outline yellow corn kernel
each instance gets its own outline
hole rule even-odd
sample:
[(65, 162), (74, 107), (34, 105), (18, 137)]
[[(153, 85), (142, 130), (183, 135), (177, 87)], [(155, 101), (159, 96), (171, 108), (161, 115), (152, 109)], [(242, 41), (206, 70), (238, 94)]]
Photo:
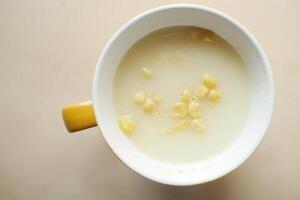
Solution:
[(200, 117), (200, 113), (201, 105), (199, 103), (195, 102), (191, 102), (189, 105), (188, 110), (189, 115), (194, 118), (196, 118)]
[(212, 89), (208, 95), (208, 99), (212, 102), (216, 102), (221, 98), (221, 94), (219, 90), (217, 90), (213, 89), (213, 91)]
[(151, 78), (153, 75), (153, 71), (152, 73), (149, 69), (145, 68), (141, 68), (141, 71), (144, 77), (147, 78)]
[(189, 125), (189, 120), (187, 119), (183, 119), (178, 122), (174, 124), (169, 128), (168, 128), (169, 130), (167, 131), (172, 132), (176, 132), (180, 131), (185, 128)]
[(134, 131), (136, 126), (135, 122), (131, 116), (129, 115), (123, 115), (125, 116), (121, 116), (120, 119), (119, 123), (120, 127), (124, 133), (130, 134)]
[(198, 119), (194, 119), (194, 121), (193, 119), (191, 123), (190, 123), (192, 130), (198, 133), (203, 132), (205, 128), (204, 124)]
[(215, 79), (209, 75), (208, 74), (204, 74), (202, 78), (202, 81), (205, 86), (211, 89), (215, 87), (216, 87), (217, 83)]
[(206, 86), (202, 85), (195, 91), (196, 96), (200, 99), (205, 98), (207, 95), (209, 91), (209, 90)]
[(188, 113), (188, 107), (186, 103), (181, 102), (176, 104), (175, 105), (173, 108), (174, 114), (176, 117), (185, 117)]
[(152, 112), (153, 111), (155, 106), (155, 102), (150, 98), (148, 98), (143, 105), (143, 108), (144, 112)]
[(160, 103), (161, 99), (159, 96), (155, 95), (152, 97), (153, 101), (157, 104)]
[(187, 127), (188, 126), (190, 122), (188, 118), (184, 118), (186, 119), (182, 119), (177, 123), (179, 127), (183, 128), (182, 129)]
[(139, 105), (142, 105), (145, 101), (146, 100), (146, 96), (144, 92), (139, 92), (134, 95), (134, 100), (133, 98), (134, 102), (135, 103)]
[(187, 103), (189, 103), (191, 99), (192, 95), (192, 93), (188, 90), (184, 90), (182, 94), (181, 93), (181, 98), (182, 102)]
[(212, 42), (213, 41), (215, 37), (215, 33), (209, 30), (207, 30), (203, 33), (202, 38), (202, 40), (206, 42)]

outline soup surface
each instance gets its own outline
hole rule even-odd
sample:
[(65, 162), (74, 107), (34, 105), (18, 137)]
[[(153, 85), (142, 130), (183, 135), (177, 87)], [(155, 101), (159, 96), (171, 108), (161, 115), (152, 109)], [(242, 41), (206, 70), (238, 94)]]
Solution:
[(114, 79), (114, 99), (116, 114), (120, 119), (119, 124), (121, 129), (136, 146), (148, 155), (156, 159), (167, 162), (189, 162), (198, 161), (216, 155), (226, 148), (240, 133), (246, 120), (249, 111), (251, 94), (250, 79), (246, 66), (242, 59), (232, 46), (219, 36), (207, 30), (194, 27), (178, 26), (158, 30), (141, 39), (130, 48), (120, 63)]

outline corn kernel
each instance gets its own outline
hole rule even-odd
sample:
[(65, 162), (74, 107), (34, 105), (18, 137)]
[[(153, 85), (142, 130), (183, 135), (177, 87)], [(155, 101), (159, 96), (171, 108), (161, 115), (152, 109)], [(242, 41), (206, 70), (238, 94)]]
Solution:
[(188, 123), (181, 121), (183, 122), (179, 121), (178, 123), (172, 125), (170, 128), (171, 131), (176, 132), (180, 131), (185, 128), (187, 127)]
[(213, 41), (215, 37), (215, 33), (209, 30), (206, 30), (203, 34), (202, 39), (204, 40), (202, 41), (208, 42), (212, 42)]
[(205, 98), (207, 95), (209, 91), (209, 90), (206, 86), (202, 85), (195, 91), (196, 96), (200, 99)]
[(196, 118), (200, 117), (200, 113), (201, 105), (199, 103), (195, 102), (191, 102), (189, 105), (188, 110), (190, 116), (194, 118)]
[(177, 123), (179, 127), (183, 128), (182, 129), (187, 127), (188, 126), (190, 121), (189, 120), (188, 118), (184, 118), (186, 119), (182, 119)]
[(159, 96), (155, 95), (152, 97), (153, 101), (157, 104), (160, 103), (161, 99)]
[(136, 125), (134, 120), (133, 119), (130, 115), (125, 115), (121, 117), (119, 123), (120, 127), (124, 133), (130, 134), (131, 133), (135, 130)]
[(174, 108), (173, 106), (174, 115), (178, 117), (185, 117), (188, 113), (188, 107), (186, 103), (184, 103), (180, 102), (180, 103), (175, 104)]
[(205, 127), (203, 123), (198, 119), (193, 119), (195, 120), (192, 120), (191, 124), (190, 124), (193, 131), (197, 132), (199, 133), (204, 131)]
[(216, 102), (221, 98), (221, 94), (219, 90), (218, 90), (212, 89), (214, 90), (211, 90), (208, 96), (208, 99), (212, 102)]
[(188, 127), (188, 126), (190, 122), (188, 118), (184, 118), (186, 119), (182, 119), (178, 122), (174, 124), (170, 127), (165, 129), (164, 132), (169, 133), (174, 133), (179, 131), (187, 127)]
[(142, 68), (141, 71), (144, 77), (147, 78), (151, 78), (153, 75), (153, 71), (152, 73), (149, 69), (145, 68)]
[(189, 103), (191, 99), (192, 95), (192, 93), (188, 90), (184, 90), (182, 94), (181, 93), (181, 98), (182, 102), (187, 103)]
[(137, 92), (139, 93), (136, 93), (133, 100), (134, 100), (134, 104), (135, 102), (136, 104), (141, 105), (145, 102), (146, 98), (146, 97), (145, 93), (141, 92)]
[(208, 74), (204, 74), (203, 76), (203, 80), (202, 81), (205, 86), (211, 89), (215, 87), (216, 87), (217, 83), (215, 79), (209, 75)]
[(155, 102), (150, 98), (148, 98), (143, 105), (143, 108), (144, 112), (152, 112), (153, 111), (155, 106)]

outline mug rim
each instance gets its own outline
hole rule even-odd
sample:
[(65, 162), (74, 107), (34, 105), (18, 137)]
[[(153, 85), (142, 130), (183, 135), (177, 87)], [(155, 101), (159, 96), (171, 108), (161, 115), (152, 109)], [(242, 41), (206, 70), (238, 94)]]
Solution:
[(134, 17), (125, 23), (122, 27), (117, 30), (105, 45), (99, 57), (97, 62), (96, 67), (94, 74), (93, 85), (93, 104), (95, 108), (94, 110), (97, 122), (97, 123), (102, 121), (98, 119), (100, 115), (97, 111), (98, 105), (96, 99), (96, 92), (98, 88), (97, 83), (98, 82), (101, 65), (105, 56), (104, 56), (116, 38), (120, 36), (122, 32), (137, 21), (143, 18), (148, 15), (158, 12), (171, 9), (182, 8), (194, 9), (202, 11), (205, 11), (223, 18), (232, 24), (234, 24), (240, 31), (244, 33), (251, 42), (261, 57), (263, 63), (263, 67), (266, 71), (266, 75), (268, 78), (268, 82), (270, 90), (270, 94), (269, 99), (271, 103), (270, 109), (266, 118), (264, 125), (261, 130), (262, 133), (256, 143), (251, 144), (253, 147), (251, 151), (246, 155), (245, 155), (233, 166), (229, 169), (224, 170), (220, 173), (214, 175), (210, 177), (206, 177), (205, 180), (195, 180), (187, 182), (174, 182), (165, 179), (147, 175), (140, 170), (132, 164), (128, 162), (115, 152), (113, 148), (108, 142), (106, 138), (106, 135), (102, 133), (100, 126), (98, 127), (103, 136), (105, 141), (114, 153), (122, 162), (132, 170), (137, 173), (151, 180), (161, 183), (172, 185), (182, 186), (199, 184), (215, 180), (227, 174), (236, 169), (248, 159), (253, 153), (261, 142), (265, 135), (269, 126), (273, 111), (274, 107), (274, 84), (271, 66), (265, 53), (260, 45), (253, 35), (241, 24), (236, 20), (223, 12), (213, 8), (207, 6), (191, 4), (169, 4), (150, 9), (143, 12)]

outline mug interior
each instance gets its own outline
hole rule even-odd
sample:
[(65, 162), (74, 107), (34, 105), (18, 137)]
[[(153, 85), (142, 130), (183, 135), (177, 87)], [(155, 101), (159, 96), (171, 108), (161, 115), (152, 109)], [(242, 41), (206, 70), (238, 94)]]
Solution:
[[(96, 117), (101, 131), (106, 141), (117, 156), (132, 169), (138, 173), (148, 178), (158, 182), (174, 185), (189, 185), (201, 183), (213, 180), (226, 174), (236, 168), (247, 159), (257, 146), (263, 137), (268, 126), (272, 112), (273, 106), (273, 81), (270, 66), (266, 57), (263, 51), (253, 36), (235, 20), (225, 14), (210, 8), (202, 6), (183, 4), (158, 7), (141, 14), (130, 21), (126, 24), (117, 32), (113, 36), (105, 47), (98, 61), (96, 68), (93, 86), (93, 101)], [(134, 43), (149, 33), (162, 28), (183, 25), (196, 26), (212, 30), (222, 37), (236, 49), (243, 59), (246, 64), (251, 80), (251, 103), (249, 115), (242, 131), (237, 137), (224, 151), (217, 155), (208, 159), (190, 163), (173, 164), (162, 162), (150, 157), (138, 149), (131, 142), (120, 130), (118, 126), (118, 119), (115, 112), (113, 94), (113, 87), (114, 75), (123, 56)]]

